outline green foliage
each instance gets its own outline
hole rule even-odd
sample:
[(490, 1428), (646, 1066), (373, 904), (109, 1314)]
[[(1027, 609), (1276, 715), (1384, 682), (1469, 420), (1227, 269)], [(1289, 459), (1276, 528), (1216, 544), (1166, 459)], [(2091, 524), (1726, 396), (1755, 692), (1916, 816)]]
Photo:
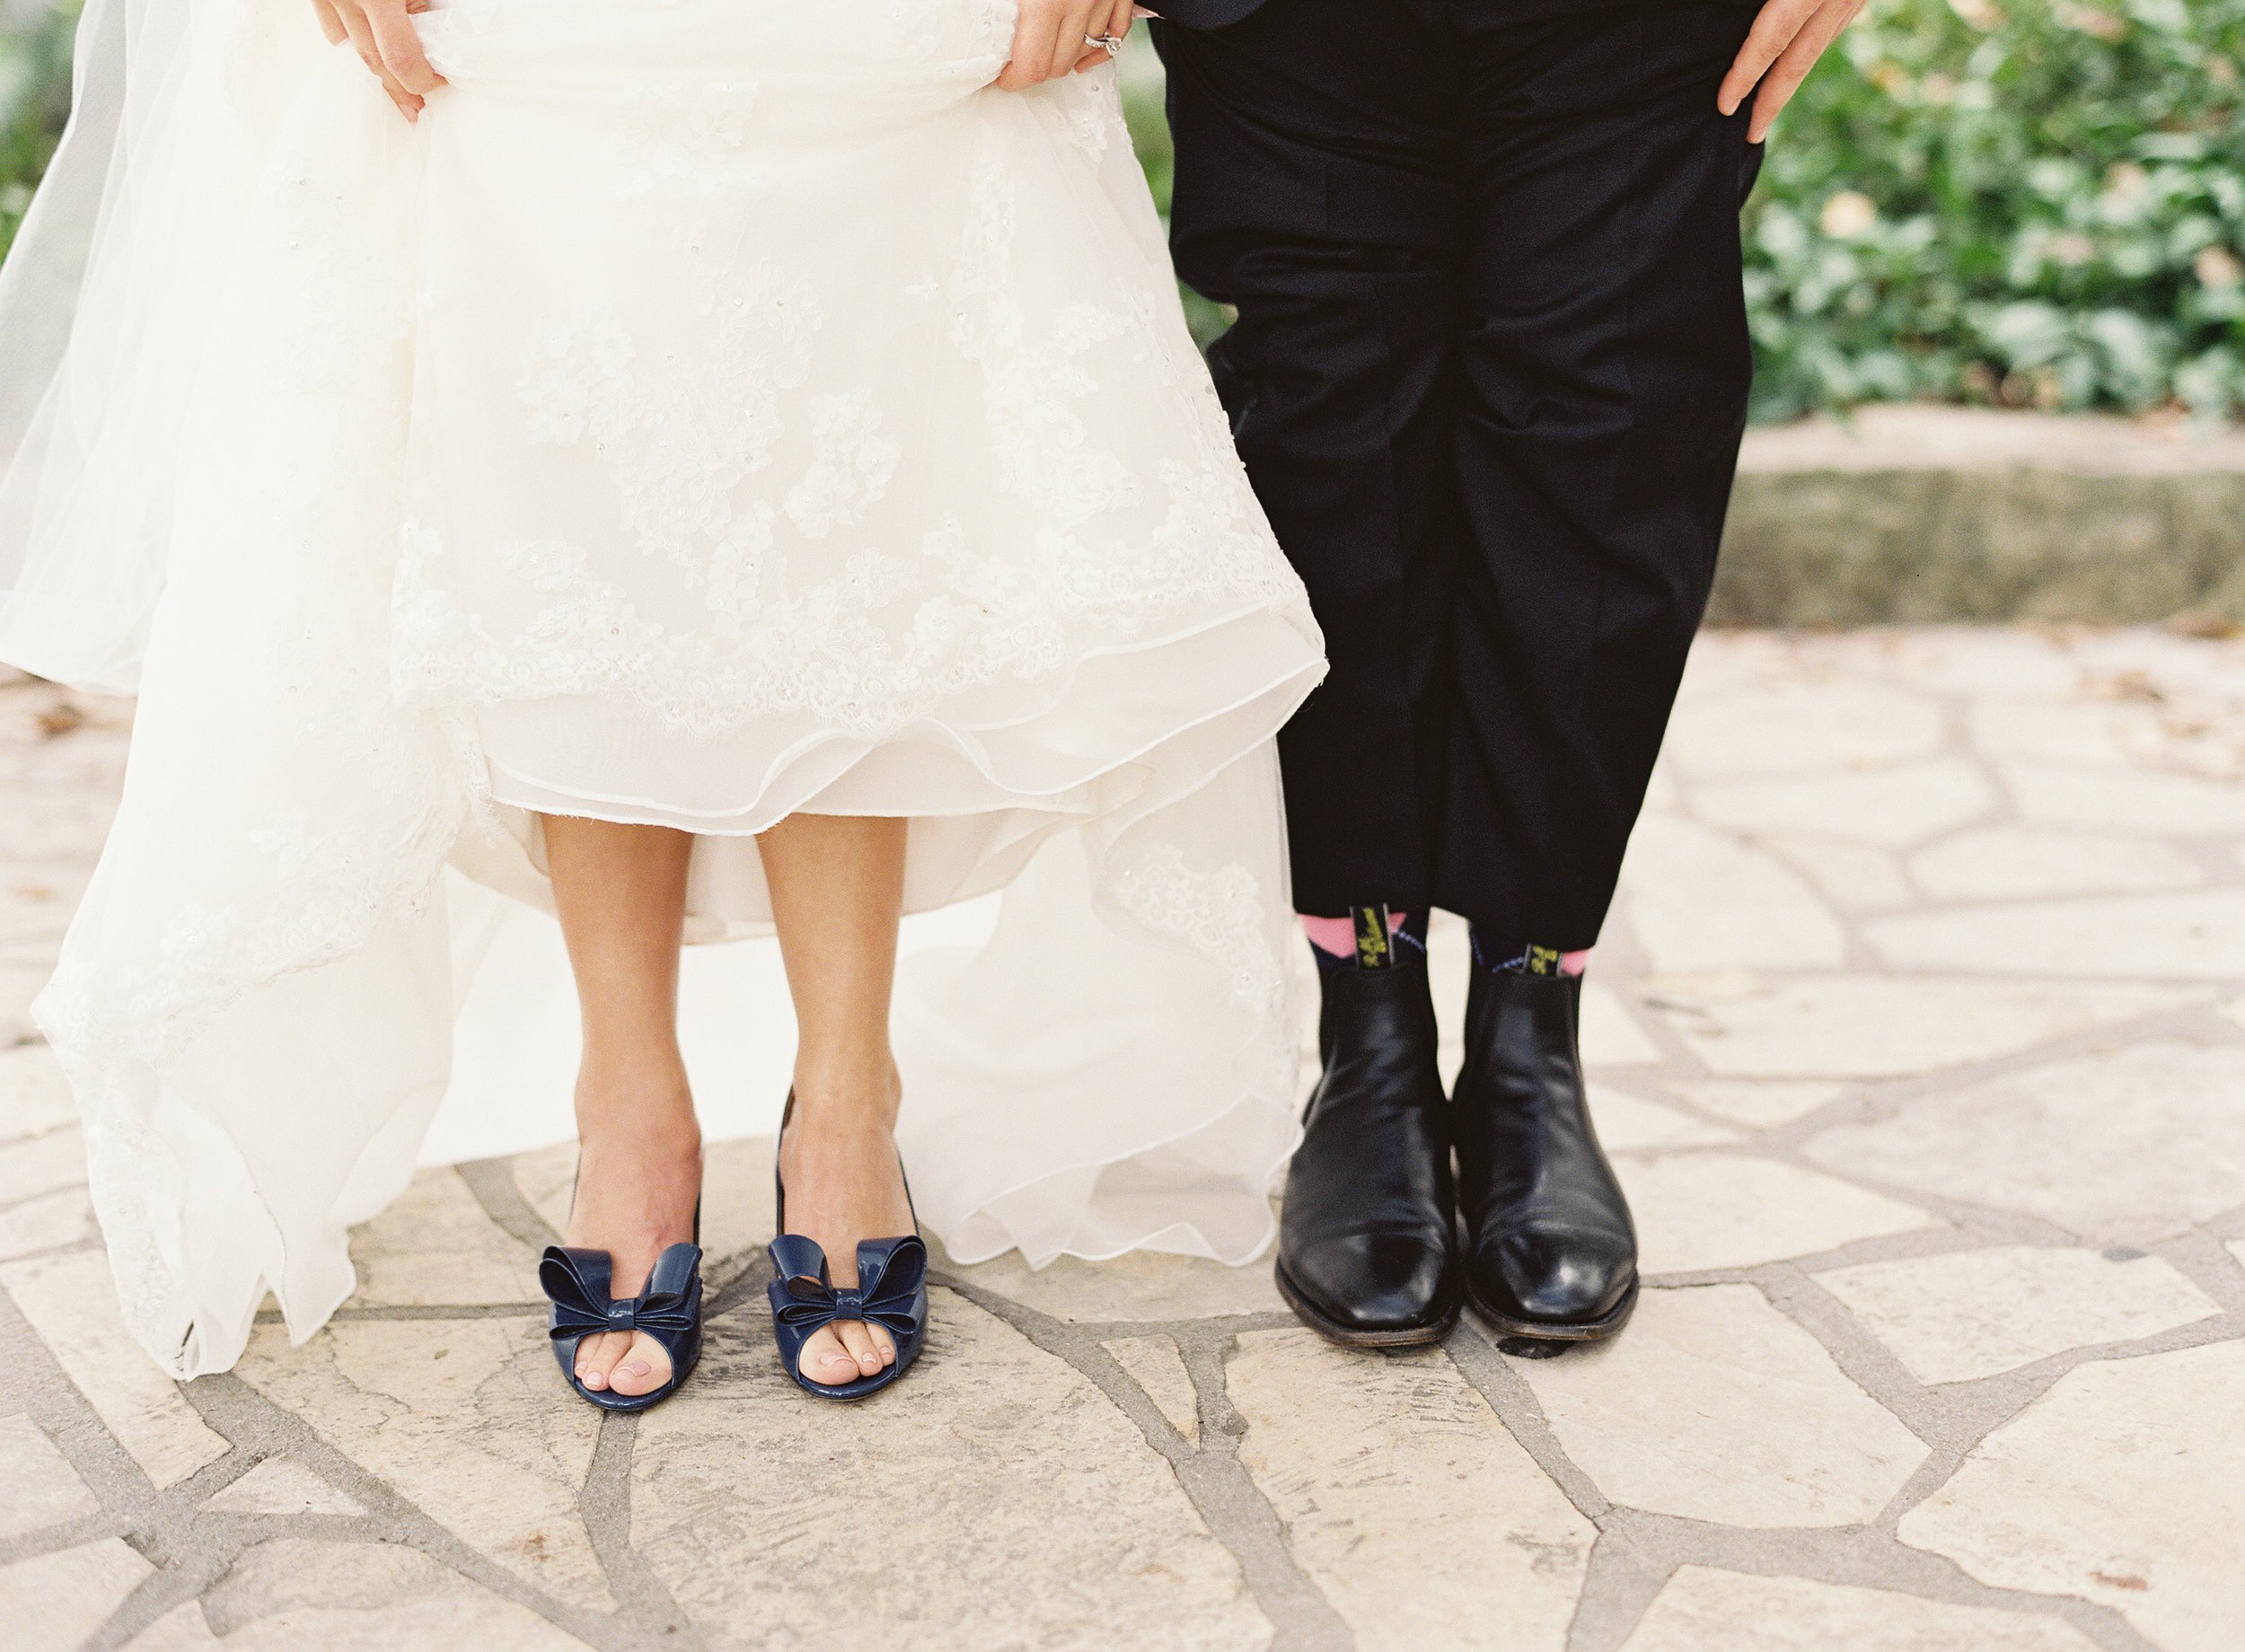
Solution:
[[(2245, 0), (1875, 0), (1780, 119), (1761, 184), (1745, 215), (1748, 295), (1759, 359), (1756, 416), (1770, 419), (1873, 400), (1932, 399), (2067, 409), (2184, 406), (2210, 417), (2245, 416)], [(0, 248), (3, 251), (59, 131), (66, 103), (69, 0), (0, 27)], [(1170, 153), (1159, 115), (1159, 70), (1140, 40), (1124, 64), (1132, 128), (1158, 198), (1167, 203)], [(1225, 324), (1220, 311), (1193, 300), (1193, 321), (1204, 339)]]
[(4, 255), (30, 201), (33, 186), (51, 154), (67, 114), (71, 35), (76, 7), (74, 4), (48, 10), (34, 21), (0, 25), (0, 257)]
[(1871, 400), (1922, 398), (2056, 408), (2140, 409), (2176, 402), (2211, 416), (2245, 411), (2245, 132), (2239, 124), (2240, 62), (2245, 59), (2245, 0), (1885, 0), (1844, 38), (1778, 122), (1760, 188), (1746, 215), (1749, 301), (1760, 360), (1757, 413), (1767, 418)]

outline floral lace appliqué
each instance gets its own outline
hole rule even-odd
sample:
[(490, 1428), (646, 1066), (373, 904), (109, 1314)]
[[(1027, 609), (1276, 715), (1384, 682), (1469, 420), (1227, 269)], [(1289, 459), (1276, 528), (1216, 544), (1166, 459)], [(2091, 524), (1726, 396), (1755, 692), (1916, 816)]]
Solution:
[(520, 385), (534, 442), (592, 447), (600, 454), (621, 497), (621, 527), (643, 550), (691, 570), (716, 547), (738, 550), (757, 532), (753, 511), (740, 514), (734, 496), (742, 481), (765, 466), (780, 433), (780, 396), (805, 382), (823, 312), (813, 291), (762, 260), (747, 270), (710, 320), (706, 347), (699, 353), (641, 351), (611, 305), (600, 303), (533, 334), (526, 348)]
[(810, 469), (788, 494), (785, 507), (789, 519), (807, 536), (823, 539), (835, 528), (857, 523), (887, 488), (902, 453), (900, 440), (884, 432), (882, 414), (867, 391), (814, 396), (809, 404), (808, 421), (815, 454)]

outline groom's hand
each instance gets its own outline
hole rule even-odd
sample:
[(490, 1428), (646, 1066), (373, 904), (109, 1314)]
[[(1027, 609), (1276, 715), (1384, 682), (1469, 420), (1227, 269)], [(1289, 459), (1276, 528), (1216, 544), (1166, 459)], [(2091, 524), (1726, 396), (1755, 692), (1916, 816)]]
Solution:
[(418, 119), (427, 93), (444, 83), (427, 59), (409, 17), (430, 10), (431, 0), (312, 0), (323, 32), (331, 45), (349, 43), (408, 120)]
[(1022, 90), (1109, 60), (1108, 52), (1087, 44), (1090, 37), (1105, 34), (1119, 38), (1128, 35), (1135, 8), (1132, 0), (1021, 0), (1009, 63), (995, 82), (1000, 89)]
[(1748, 135), (1748, 142), (1760, 143), (1780, 112), (1828, 46), (1862, 9), (1866, 0), (1766, 0), (1745, 43), (1717, 92), (1717, 106), (1724, 117), (1732, 115), (1751, 92), (1754, 98)]

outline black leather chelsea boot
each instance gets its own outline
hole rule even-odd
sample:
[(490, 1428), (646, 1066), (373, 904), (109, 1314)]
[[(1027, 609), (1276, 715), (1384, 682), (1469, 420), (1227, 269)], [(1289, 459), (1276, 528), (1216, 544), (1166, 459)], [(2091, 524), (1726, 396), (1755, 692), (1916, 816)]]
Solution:
[(1468, 1005), (1466, 1059), (1451, 1103), (1452, 1130), (1457, 1152), (1458, 1202), (1466, 1234), (1466, 1289), (1474, 1308), (1493, 1329), (1509, 1337), (1552, 1342), (1593, 1341), (1611, 1336), (1624, 1324), (1637, 1299), (1636, 1238), (1628, 1207), (1589, 1118), (1579, 1052), (1580, 977), (1475, 969)]
[(1293, 1156), (1286, 1181), (1276, 1275), (1280, 1291), (1307, 1324), (1336, 1342), (1353, 1347), (1390, 1348), (1437, 1342), (1455, 1325), (1462, 1299), (1455, 1251), (1448, 1108), (1437, 1065), (1437, 1032), (1425, 965), (1415, 962), (1324, 973), (1320, 1041), (1325, 1068), (1305, 1113), (1305, 1139)]

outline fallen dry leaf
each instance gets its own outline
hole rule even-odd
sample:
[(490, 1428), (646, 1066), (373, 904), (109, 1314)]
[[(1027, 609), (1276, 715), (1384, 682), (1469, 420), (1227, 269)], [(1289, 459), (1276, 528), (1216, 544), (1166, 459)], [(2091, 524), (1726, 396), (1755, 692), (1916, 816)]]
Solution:
[(83, 725), (87, 720), (84, 711), (70, 700), (63, 700), (37, 714), (34, 720), (43, 737), (50, 741), (69, 734)]
[(2161, 703), (2167, 699), (2166, 693), (2153, 680), (2146, 671), (2137, 668), (2110, 673), (2100, 672), (2087, 674), (2082, 681), (2082, 690), (2088, 697), (2123, 701)]

